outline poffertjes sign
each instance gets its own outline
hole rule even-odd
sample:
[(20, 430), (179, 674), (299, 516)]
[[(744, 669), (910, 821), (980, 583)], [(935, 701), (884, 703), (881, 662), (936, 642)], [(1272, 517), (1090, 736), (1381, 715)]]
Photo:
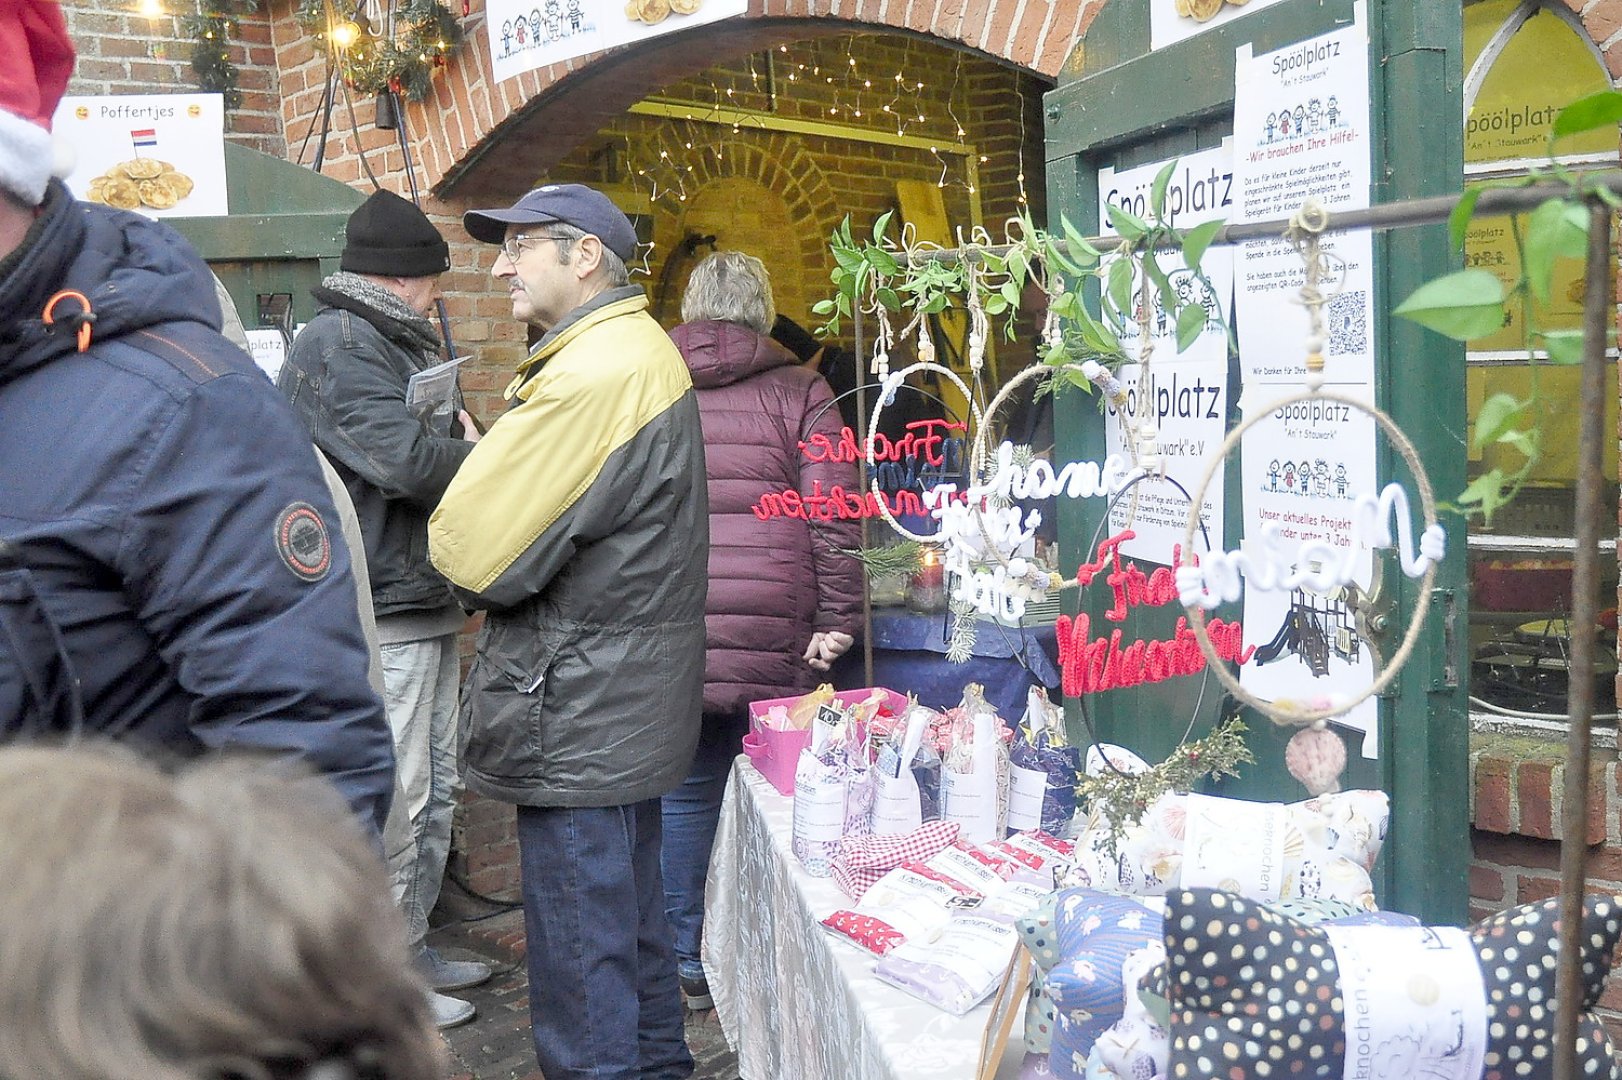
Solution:
[(224, 152), (222, 97), (217, 94), (180, 94), (172, 95), (64, 96), (53, 119), (53, 133), (73, 146), (75, 165), (65, 182), (77, 198), (155, 217), (222, 216), (228, 214)]

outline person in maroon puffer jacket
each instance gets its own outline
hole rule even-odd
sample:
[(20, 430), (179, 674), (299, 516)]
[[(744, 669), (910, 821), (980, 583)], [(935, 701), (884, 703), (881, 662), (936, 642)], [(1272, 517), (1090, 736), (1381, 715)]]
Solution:
[[(709, 588), (706, 609), (707, 646), (702, 729), (694, 765), (684, 785), (663, 798), (662, 867), (668, 916), (675, 930), (679, 973), (691, 1008), (708, 1008), (711, 1003), (699, 953), (706, 872), (727, 777), (747, 727), (748, 703), (805, 692), (852, 645), (861, 625), (862, 566), (849, 552), (860, 546), (860, 523), (854, 518), (820, 519), (820, 500), (838, 489), (860, 495), (855, 463), (827, 460), (839, 446), (843, 423), (829, 384), (768, 336), (776, 316), (769, 277), (761, 260), (740, 253), (719, 251), (694, 268), (681, 304), (684, 322), (670, 333), (692, 373), (703, 425), (710, 514)], [(829, 441), (806, 447), (817, 434)], [(805, 516), (790, 516), (796, 504)]]

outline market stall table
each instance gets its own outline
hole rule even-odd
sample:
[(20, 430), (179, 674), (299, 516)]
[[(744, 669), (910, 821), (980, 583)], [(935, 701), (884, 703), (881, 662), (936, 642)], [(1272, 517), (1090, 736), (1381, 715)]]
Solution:
[[(707, 883), (703, 949), (705, 966), (720, 1025), (738, 1055), (741, 1080), (974, 1080), (982, 1037), (992, 1010), (989, 1000), (959, 1018), (879, 981), (872, 973), (875, 957), (822, 929), (820, 919), (854, 902), (829, 879), (809, 876), (791, 851), (792, 799), (779, 794), (742, 756), (735, 761), (724, 800)], [(1023, 1056), (1021, 1017), (1016, 1019), (996, 1078), (1013, 1080)]]

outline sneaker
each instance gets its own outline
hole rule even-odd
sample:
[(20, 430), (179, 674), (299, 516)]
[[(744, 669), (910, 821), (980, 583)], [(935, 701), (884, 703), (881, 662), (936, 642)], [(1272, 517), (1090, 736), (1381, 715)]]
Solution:
[(462, 960), (448, 960), (440, 956), (434, 948), (428, 946), (419, 956), (418, 962), (431, 989), (438, 991), (449, 991), (465, 989), (482, 984), (492, 978), (492, 969), (490, 965), (480, 961)]
[(689, 1010), (694, 1011), (708, 1010), (715, 1007), (703, 968), (700, 964), (691, 964), (684, 962), (678, 965), (679, 982)]
[(437, 1029), (442, 1030), (458, 1026), (472, 1020), (476, 1013), (476, 1008), (471, 1002), (447, 996), (430, 991), (428, 996)]

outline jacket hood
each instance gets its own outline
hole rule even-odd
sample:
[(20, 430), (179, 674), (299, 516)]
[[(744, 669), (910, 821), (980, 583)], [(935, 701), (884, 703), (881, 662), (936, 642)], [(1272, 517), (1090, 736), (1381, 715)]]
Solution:
[(45, 306), (57, 292), (74, 291), (89, 299), (91, 340), (109, 340), (164, 323), (195, 321), (218, 332), (221, 322), (212, 273), (187, 242), (170, 227), (137, 214), (74, 200), (60, 181), (53, 181), (40, 215), (17, 251), (0, 263), (0, 383), (77, 348), (77, 331), (84, 320), (81, 302), (71, 297), (61, 299), (53, 309), (54, 326), (44, 324)]
[(772, 369), (798, 364), (796, 357), (776, 341), (740, 324), (721, 321), (699, 321), (682, 324), (671, 331), (671, 336), (688, 365), (695, 388), (705, 389), (728, 385)]

